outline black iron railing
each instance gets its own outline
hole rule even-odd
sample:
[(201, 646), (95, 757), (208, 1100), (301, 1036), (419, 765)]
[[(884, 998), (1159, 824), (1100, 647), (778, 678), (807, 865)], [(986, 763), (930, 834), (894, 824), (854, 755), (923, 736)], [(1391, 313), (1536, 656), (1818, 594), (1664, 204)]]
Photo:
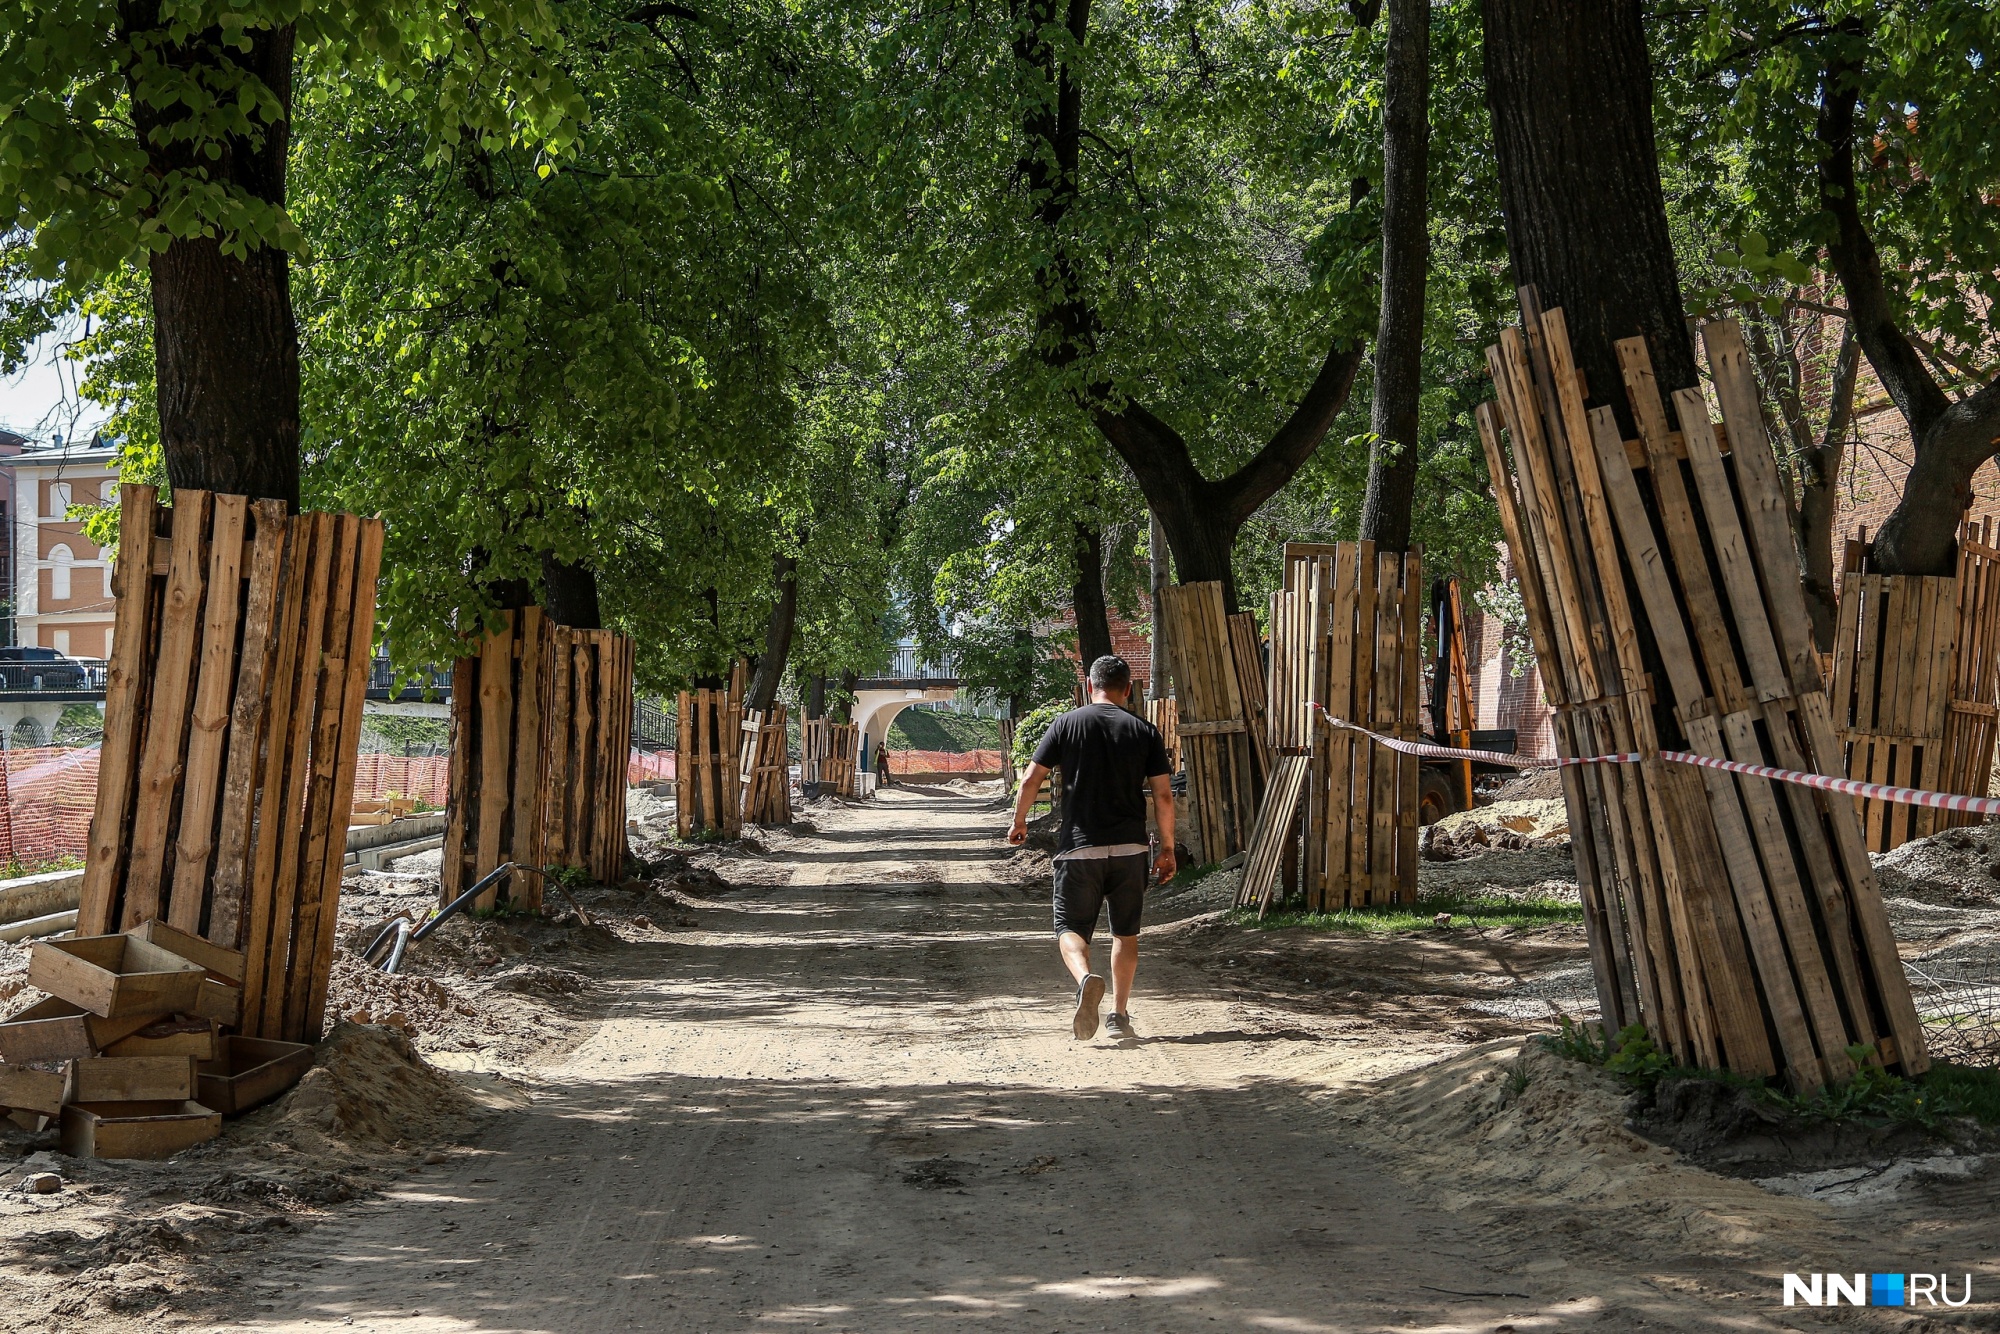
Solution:
[(884, 669), (866, 676), (863, 680), (956, 682), (957, 678), (957, 665), (954, 657), (948, 654), (940, 661), (927, 661), (920, 651), (913, 647), (903, 647), (893, 652)]

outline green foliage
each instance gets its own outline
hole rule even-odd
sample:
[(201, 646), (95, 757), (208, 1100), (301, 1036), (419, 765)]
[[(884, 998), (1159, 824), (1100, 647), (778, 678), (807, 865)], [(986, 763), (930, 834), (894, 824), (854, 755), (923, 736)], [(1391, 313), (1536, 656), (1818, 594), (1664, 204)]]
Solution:
[(962, 753), (982, 749), (997, 749), (999, 745), (999, 720), (958, 713), (911, 708), (900, 712), (888, 732), (888, 748)]
[[(1523, 929), (1582, 922), (1581, 907), (1553, 899), (1515, 899), (1492, 896), (1444, 894), (1421, 897), (1412, 904), (1367, 906), (1330, 912), (1272, 911), (1259, 920), (1255, 908), (1238, 909), (1235, 919), (1239, 925), (1260, 929), (1301, 929), (1380, 935), (1415, 932), (1487, 930), (1502, 927)], [(1451, 913), (1451, 925), (1437, 928), (1435, 918), (1439, 912)]]
[(1017, 721), (1013, 746), (1014, 763), (1017, 770), (1024, 770), (1032, 760), (1033, 754), (1054, 721), (1072, 706), (1065, 703), (1044, 705), (1032, 711)]

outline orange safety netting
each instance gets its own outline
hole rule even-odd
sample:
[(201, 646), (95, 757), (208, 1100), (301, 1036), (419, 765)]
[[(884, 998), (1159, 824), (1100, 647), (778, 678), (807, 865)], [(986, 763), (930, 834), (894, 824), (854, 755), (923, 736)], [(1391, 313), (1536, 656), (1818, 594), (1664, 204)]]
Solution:
[[(43, 747), (5, 750), (0, 805), (0, 862), (39, 862), (86, 855), (89, 829), (95, 805), (100, 750), (95, 747)], [(449, 758), (362, 753), (357, 758), (354, 792), (359, 799), (383, 799), (393, 794), (415, 798), (440, 809), (447, 803)], [(675, 766), (672, 752), (647, 753), (633, 750), (628, 765), (628, 782), (673, 779)]]
[(917, 773), (996, 774), (1002, 773), (1001, 752), (996, 749), (984, 749), (958, 753), (920, 750), (892, 750), (887, 751), (889, 770), (892, 775)]

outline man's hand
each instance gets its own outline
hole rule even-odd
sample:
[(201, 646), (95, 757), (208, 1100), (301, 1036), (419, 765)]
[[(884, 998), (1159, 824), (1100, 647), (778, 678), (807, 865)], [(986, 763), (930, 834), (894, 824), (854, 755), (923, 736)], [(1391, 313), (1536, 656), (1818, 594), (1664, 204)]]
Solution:
[(1006, 836), (1008, 844), (1019, 845), (1024, 843), (1027, 835), (1026, 824), (1024, 819), (1018, 813), (1013, 820)]
[(1163, 885), (1172, 880), (1177, 870), (1177, 862), (1172, 846), (1163, 846), (1153, 863), (1156, 882)]

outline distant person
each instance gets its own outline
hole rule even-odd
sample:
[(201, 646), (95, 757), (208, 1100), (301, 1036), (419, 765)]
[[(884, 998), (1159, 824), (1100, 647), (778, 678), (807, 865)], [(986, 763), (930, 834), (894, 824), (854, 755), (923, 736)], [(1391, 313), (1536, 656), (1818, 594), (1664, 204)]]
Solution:
[(1051, 768), (1062, 770), (1062, 815), (1054, 868), (1054, 923), (1060, 957), (1078, 984), (1072, 1033), (1081, 1041), (1096, 1036), (1105, 980), (1090, 971), (1089, 949), (1101, 907), (1108, 905), (1112, 937), (1111, 966), (1114, 1008), (1105, 1026), (1112, 1037), (1131, 1037), (1130, 996), (1135, 975), (1147, 874), (1146, 789), (1152, 792), (1161, 848), (1152, 868), (1162, 883), (1174, 875), (1174, 814), (1169, 765), (1161, 735), (1153, 725), (1124, 708), (1131, 691), (1131, 670), (1124, 660), (1107, 654), (1090, 665), (1090, 703), (1057, 717), (1037, 747), (1022, 780), (1007, 841), (1016, 845), (1025, 842), (1027, 813)]
[(876, 748), (874, 764), (878, 788), (890, 785), (890, 772), (886, 742)]

